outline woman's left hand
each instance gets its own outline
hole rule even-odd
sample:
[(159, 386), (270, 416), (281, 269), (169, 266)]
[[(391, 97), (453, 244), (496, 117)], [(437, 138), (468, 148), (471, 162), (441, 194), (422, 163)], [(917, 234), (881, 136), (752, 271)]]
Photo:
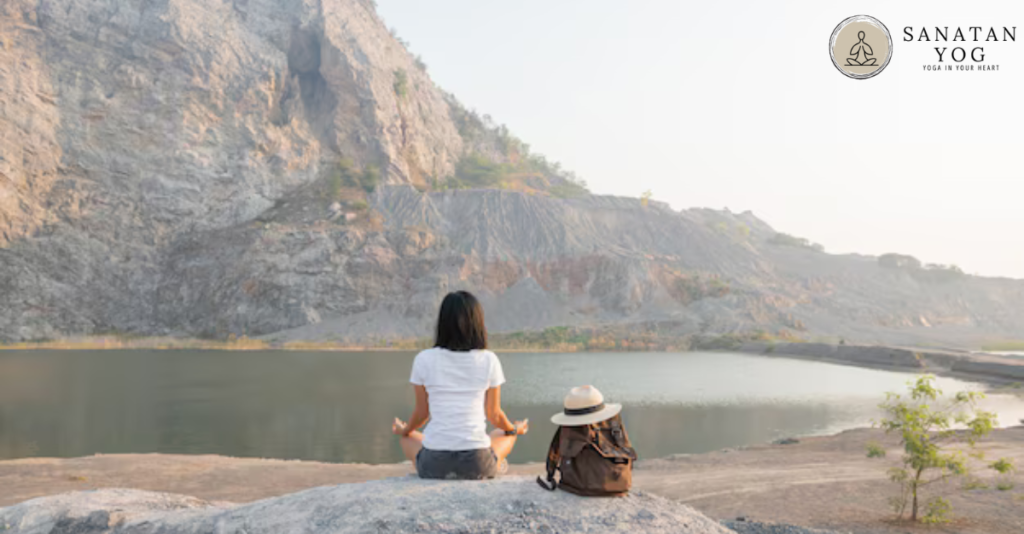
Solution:
[(392, 427), (392, 431), (395, 435), (404, 436), (407, 428), (407, 423), (395, 417)]

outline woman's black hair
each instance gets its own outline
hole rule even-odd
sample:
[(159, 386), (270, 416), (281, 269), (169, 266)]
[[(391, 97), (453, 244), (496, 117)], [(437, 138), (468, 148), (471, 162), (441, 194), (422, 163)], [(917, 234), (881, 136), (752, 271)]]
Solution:
[(467, 351), (487, 348), (487, 335), (485, 326), (483, 309), (478, 300), (471, 293), (464, 291), (458, 291), (447, 294), (441, 305), (436, 328), (436, 335), (435, 346), (454, 351)]

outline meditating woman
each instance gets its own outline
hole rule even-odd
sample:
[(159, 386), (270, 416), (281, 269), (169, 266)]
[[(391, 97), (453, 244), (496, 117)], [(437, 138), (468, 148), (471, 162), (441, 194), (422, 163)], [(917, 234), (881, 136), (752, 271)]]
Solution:
[[(435, 347), (419, 352), (413, 363), (411, 378), (415, 393), (415, 408), (407, 424), (396, 417), (392, 430), (399, 437), (405, 457), (413, 462), (420, 478), (451, 479), (479, 479), (492, 478), (508, 469), (506, 458), (512, 450), (518, 436), (528, 432), (528, 420), (512, 423), (501, 409), (500, 389), (505, 380), (500, 362), (495, 354), (488, 350), (483, 310), (476, 298), (466, 291), (448, 293), (442, 302), (437, 323)], [(487, 420), (496, 428), (487, 434)], [(418, 431), (429, 419), (425, 432)]]

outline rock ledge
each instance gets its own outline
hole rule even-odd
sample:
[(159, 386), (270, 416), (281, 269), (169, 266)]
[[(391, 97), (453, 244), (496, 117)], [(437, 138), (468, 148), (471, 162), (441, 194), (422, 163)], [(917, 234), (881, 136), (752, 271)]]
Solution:
[(698, 534), (728, 534), (732, 532), (690, 507), (639, 491), (625, 498), (581, 498), (561, 491), (545, 492), (528, 477), (509, 477), (483, 482), (424, 481), (411, 476), (364, 483), (327, 486), (246, 504), (214, 503), (186, 496), (122, 489), (113, 489), (70, 493), (36, 499), (0, 510), (0, 533), (58, 534), (83, 533), (151, 534), (222, 533), (383, 532), (495, 533), (530, 532), (628, 532)]

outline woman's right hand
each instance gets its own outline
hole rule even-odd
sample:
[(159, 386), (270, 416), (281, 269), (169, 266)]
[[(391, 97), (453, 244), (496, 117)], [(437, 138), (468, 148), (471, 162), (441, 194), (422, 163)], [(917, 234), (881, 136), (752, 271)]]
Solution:
[(525, 419), (521, 421), (516, 421), (514, 424), (517, 431), (517, 435), (524, 435), (528, 433), (529, 427), (529, 419)]

